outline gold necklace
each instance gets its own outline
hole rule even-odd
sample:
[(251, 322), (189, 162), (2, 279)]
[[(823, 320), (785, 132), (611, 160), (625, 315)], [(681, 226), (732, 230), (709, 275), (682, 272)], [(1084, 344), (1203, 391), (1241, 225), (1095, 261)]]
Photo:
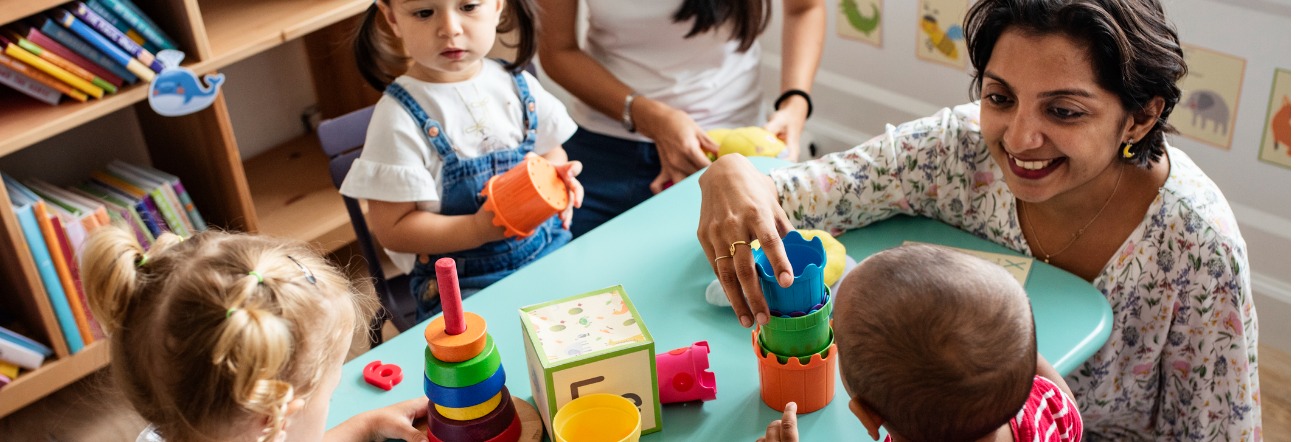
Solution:
[(1028, 205), (1026, 205), (1025, 220), (1030, 232), (1033, 236), (1038, 249), (1043, 252), (1043, 258), (1044, 262), (1050, 264), (1050, 260), (1053, 256), (1057, 256), (1071, 247), (1082, 235), (1099, 217), (1105, 210), (1117, 192), (1125, 170), (1122, 166), (1111, 194), (1103, 205), (1098, 211), (1084, 226), (1074, 233), (1072, 237), (1067, 244), (1055, 253), (1046, 253), (1046, 249), (1043, 248), (1040, 237), (1037, 234), (1028, 213)]

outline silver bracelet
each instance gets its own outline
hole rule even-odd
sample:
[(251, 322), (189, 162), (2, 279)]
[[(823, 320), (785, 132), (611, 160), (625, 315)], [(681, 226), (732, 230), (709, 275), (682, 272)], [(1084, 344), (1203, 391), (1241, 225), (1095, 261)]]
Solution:
[(625, 129), (632, 133), (636, 133), (636, 128), (631, 113), (631, 105), (636, 97), (640, 95), (634, 92), (629, 94), (625, 97), (622, 115), (622, 124)]

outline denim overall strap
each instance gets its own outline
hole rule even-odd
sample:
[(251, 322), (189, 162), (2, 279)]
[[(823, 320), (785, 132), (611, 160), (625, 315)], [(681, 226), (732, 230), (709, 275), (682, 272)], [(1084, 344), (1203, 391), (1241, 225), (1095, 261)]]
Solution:
[(524, 109), (524, 118), (525, 136), (522, 147), (528, 152), (532, 152), (535, 147), (537, 123), (536, 108), (536, 102), (530, 91), (523, 73), (519, 72), (513, 74), (514, 81), (518, 90), (519, 96)]
[(449, 141), (446, 137), (443, 128), (439, 122), (433, 119), (429, 118), (427, 114), (404, 87), (394, 82), (389, 85), (385, 93), (399, 102), (407, 112), (411, 115), (445, 163), (449, 161), (456, 161), (457, 157), (452, 149)]

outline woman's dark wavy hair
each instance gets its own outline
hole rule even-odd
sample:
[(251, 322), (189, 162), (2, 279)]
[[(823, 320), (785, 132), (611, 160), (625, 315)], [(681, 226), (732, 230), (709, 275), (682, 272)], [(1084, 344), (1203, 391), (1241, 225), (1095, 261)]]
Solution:
[[(381, 92), (397, 77), (405, 72), (410, 61), (406, 55), (400, 39), (394, 34), (381, 14), (376, 2), (367, 9), (355, 37), (353, 48), (357, 66), (364, 80), (372, 87)], [(518, 29), (519, 40), (513, 44), (502, 43), (516, 50), (516, 58), (504, 66), (512, 73), (518, 73), (529, 63), (537, 51), (537, 9), (536, 0), (503, 0), (507, 9), (503, 12), (501, 21), (497, 27), (497, 34), (507, 33)], [(378, 0), (387, 4), (389, 0)]]
[(1140, 166), (1149, 167), (1164, 154), (1165, 133), (1178, 133), (1166, 120), (1182, 96), (1177, 83), (1188, 71), (1176, 30), (1166, 18), (1159, 0), (981, 0), (972, 6), (965, 19), (963, 32), (967, 37), (967, 46), (975, 72), (971, 87), (971, 93), (978, 97), (986, 68), (997, 40), (1009, 27), (1035, 34), (1063, 34), (1089, 45), (1092, 65), (1102, 87), (1118, 95), (1125, 109), (1131, 113), (1141, 112), (1146, 104), (1154, 97), (1163, 98), (1165, 103), (1153, 128), (1144, 138), (1133, 143), (1133, 158), (1121, 159)]
[(732, 25), (731, 38), (740, 42), (738, 52), (747, 51), (754, 43), (770, 21), (771, 13), (771, 0), (685, 0), (672, 19), (677, 23), (694, 20), (692, 28), (685, 38), (690, 38), (730, 23)]

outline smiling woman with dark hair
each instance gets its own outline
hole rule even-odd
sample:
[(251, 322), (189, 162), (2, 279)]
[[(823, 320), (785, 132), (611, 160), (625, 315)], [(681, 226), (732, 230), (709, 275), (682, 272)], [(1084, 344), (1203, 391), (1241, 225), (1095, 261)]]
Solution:
[(790, 267), (779, 247), (781, 235), (792, 228), (853, 229), (898, 214), (932, 217), (1056, 266), (1092, 282), (1114, 307), (1114, 325), (1109, 339), (1099, 351), (1066, 378), (1077, 396), (1085, 427), (1092, 438), (1131, 440), (1259, 440), (1261, 418), (1256, 357), (1257, 328), (1245, 245), (1229, 206), (1213, 182), (1181, 151), (1166, 144), (1165, 134), (1174, 131), (1164, 120), (1182, 96), (1176, 82), (1187, 72), (1177, 35), (1157, 0), (982, 0), (973, 5), (964, 24), (978, 102), (941, 110), (933, 116), (886, 128), (885, 133), (850, 150), (761, 175), (741, 156), (722, 157), (699, 179), (704, 196), (698, 236), (743, 326), (766, 322), (768, 315), (748, 253), (728, 256), (730, 243), (758, 238), (783, 279), (790, 280)]

